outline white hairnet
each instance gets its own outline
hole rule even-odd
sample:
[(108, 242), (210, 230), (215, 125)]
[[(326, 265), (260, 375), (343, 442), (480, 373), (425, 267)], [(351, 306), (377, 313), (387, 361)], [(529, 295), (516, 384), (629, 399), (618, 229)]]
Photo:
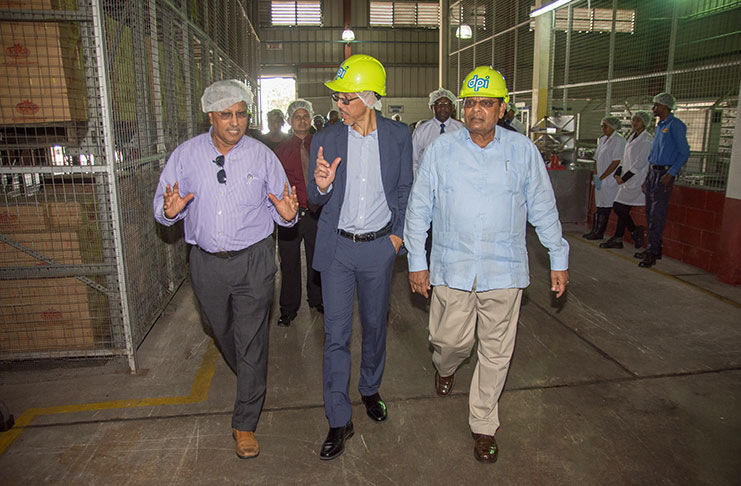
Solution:
[(669, 93), (663, 92), (655, 95), (652, 101), (655, 103), (658, 103), (668, 107), (670, 110), (674, 110), (676, 107), (676, 100), (674, 96)]
[(613, 116), (607, 116), (603, 118), (602, 117), (601, 124), (604, 123), (613, 128), (613, 130), (617, 130), (621, 127), (621, 123), (619, 119)]
[(202, 111), (205, 113), (221, 111), (226, 109), (237, 103), (244, 101), (248, 106), (252, 104), (253, 97), (252, 93), (245, 84), (235, 79), (230, 80), (224, 80), (215, 82), (206, 88), (201, 98)]
[(632, 118), (639, 117), (643, 122), (645, 127), (647, 128), (650, 126), (652, 117), (650, 113), (644, 110), (639, 110), (634, 113)]
[(514, 111), (512, 112), (516, 115), (517, 114), (519, 110), (518, 109), (513, 101), (510, 101), (507, 106), (507, 111)]
[(376, 93), (372, 91), (363, 91), (355, 93), (358, 95), (365, 105), (372, 109), (381, 111), (382, 107), (382, 104)]
[(446, 98), (454, 103), (457, 98), (452, 92), (444, 88), (440, 88), (431, 92), (429, 95), (429, 106), (432, 107), (437, 100), (441, 98)]
[(299, 109), (303, 109), (307, 111), (309, 115), (309, 117), (313, 119), (313, 108), (312, 103), (308, 101), (303, 99), (297, 99), (288, 105), (286, 112), (288, 119), (291, 119), (294, 113)]

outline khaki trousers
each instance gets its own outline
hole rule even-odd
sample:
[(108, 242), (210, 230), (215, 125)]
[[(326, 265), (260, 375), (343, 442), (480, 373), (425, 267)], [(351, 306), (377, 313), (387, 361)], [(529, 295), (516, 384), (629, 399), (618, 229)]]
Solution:
[(469, 422), (472, 432), (481, 434), (494, 435), (500, 424), (498, 414), (498, 403), (506, 378), (514, 346), (522, 293), (522, 289), (499, 289), (481, 292), (457, 290), (442, 286), (435, 286), (432, 292), (429, 323), (429, 341), (433, 348), (432, 362), (441, 376), (450, 376), (470, 354), (477, 335), (479, 342), (477, 352), (478, 358), (470, 386), (469, 405)]

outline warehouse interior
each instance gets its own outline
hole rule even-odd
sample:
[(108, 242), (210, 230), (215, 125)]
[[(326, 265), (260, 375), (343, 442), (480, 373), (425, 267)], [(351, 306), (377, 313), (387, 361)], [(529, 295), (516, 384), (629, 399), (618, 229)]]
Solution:
[[(0, 0), (0, 32), (4, 56), (0, 82), (0, 413), (15, 424), (0, 434), (0, 468), (4, 484), (183, 484), (430, 484), (486, 482), (509, 484), (736, 484), (741, 474), (741, 328), (741, 125), (736, 122), (741, 82), (741, 1), (735, 0), (399, 0), (382, 2), (351, 0)], [(326, 114), (334, 105), (324, 84), (350, 54), (372, 54), (387, 68), (387, 93), (381, 113), (409, 124), (432, 117), (427, 94), (441, 86), (457, 94), (465, 75), (478, 65), (491, 65), (503, 74), (520, 118), (549, 166), (565, 236), (571, 247), (569, 292), (557, 302), (548, 293), (548, 257), (532, 231), (528, 235), (532, 286), (526, 288), (515, 355), (501, 403), (500, 459), (495, 466), (478, 464), (471, 455), (466, 418), (468, 390), (461, 385), (446, 399), (435, 396), (427, 337), (428, 302), (409, 291), (406, 258), (398, 257), (393, 278), (384, 394), (391, 419), (385, 424), (369, 423), (355, 390), (356, 433), (342, 459), (325, 465), (316, 457), (326, 430), (321, 391), (322, 315), (304, 306), (290, 328), (277, 328), (277, 301), (271, 316), (267, 398), (258, 433), (263, 453), (252, 462), (236, 459), (228, 427), (235, 380), (200, 320), (188, 273), (188, 249), (181, 225), (162, 227), (152, 217), (152, 200), (159, 175), (171, 152), (182, 142), (209, 129), (199, 101), (205, 87), (221, 79), (240, 79), (253, 91), (252, 128), (262, 130), (261, 80), (271, 77), (295, 78), (295, 97), (312, 101), (316, 113)], [(632, 112), (650, 108), (654, 94), (669, 91), (677, 98), (676, 116), (686, 123), (691, 156), (676, 179), (664, 236), (664, 259), (652, 270), (638, 268), (630, 250), (605, 250), (581, 237), (594, 211), (590, 174), (602, 117), (617, 116), (627, 134)], [(472, 363), (463, 364), (458, 382), (470, 380)], [(353, 353), (361, 346), (354, 317)], [(638, 207), (633, 216), (645, 225), (645, 213)]]

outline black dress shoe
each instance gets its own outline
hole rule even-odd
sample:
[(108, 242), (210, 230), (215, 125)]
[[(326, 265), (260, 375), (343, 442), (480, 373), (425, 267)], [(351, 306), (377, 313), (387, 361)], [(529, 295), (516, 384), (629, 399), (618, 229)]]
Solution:
[(341, 455), (344, 450), (344, 445), (345, 441), (352, 437), (354, 433), (352, 421), (350, 421), (343, 427), (330, 428), (327, 437), (321, 447), (321, 450), (319, 455), (321, 460), (331, 460)]
[(639, 267), (645, 268), (649, 268), (655, 264), (657, 259), (656, 255), (655, 255), (651, 253), (647, 253), (643, 260), (638, 263)]
[(277, 325), (283, 327), (289, 327), (292, 321), (296, 317), (296, 313), (292, 313), (294, 314), (282, 314), (279, 319)]
[(370, 396), (361, 396), (363, 402), (366, 408), (367, 414), (372, 420), (379, 422), (386, 420), (387, 416), (387, 408), (383, 400), (378, 393), (376, 393)]
[(611, 248), (622, 249), (623, 247), (623, 243), (621, 238), (617, 237), (613, 237), (608, 240), (605, 242), (599, 244), (600, 248), (604, 248), (611, 249)]
[(324, 314), (324, 307), (322, 303), (315, 305), (309, 307), (314, 309), (318, 312), (322, 314)]
[[(643, 250), (645, 251), (634, 253), (634, 258), (640, 259), (644, 259), (649, 252), (647, 250)], [(662, 257), (660, 252), (658, 255), (654, 255), (656, 260), (660, 260)]]

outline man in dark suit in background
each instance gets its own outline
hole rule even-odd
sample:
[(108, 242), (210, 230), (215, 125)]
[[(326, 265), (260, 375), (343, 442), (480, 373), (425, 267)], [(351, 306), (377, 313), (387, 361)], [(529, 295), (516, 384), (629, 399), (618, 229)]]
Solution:
[(344, 451), (344, 441), (353, 435), (349, 392), (351, 331), (354, 299), (357, 288), (362, 329), (362, 351), (359, 390), (368, 415), (374, 421), (381, 422), (387, 418), (386, 405), (378, 393), (384, 369), (386, 330), (391, 278), (394, 261), (401, 247), (405, 213), (412, 180), (412, 146), (410, 132), (405, 124), (386, 119), (380, 113), (380, 98), (385, 95), (385, 69), (379, 61), (368, 55), (354, 55), (344, 61), (333, 80), (324, 84), (333, 91), (332, 97), (337, 103), (343, 123), (329, 126), (314, 136), (311, 146), (308, 192), (309, 202), (323, 207), (318, 225), (313, 266), (321, 275), (325, 317), (325, 339), (323, 363), (323, 385), (325, 409), (330, 428), (319, 457), (324, 460), (334, 459)]

